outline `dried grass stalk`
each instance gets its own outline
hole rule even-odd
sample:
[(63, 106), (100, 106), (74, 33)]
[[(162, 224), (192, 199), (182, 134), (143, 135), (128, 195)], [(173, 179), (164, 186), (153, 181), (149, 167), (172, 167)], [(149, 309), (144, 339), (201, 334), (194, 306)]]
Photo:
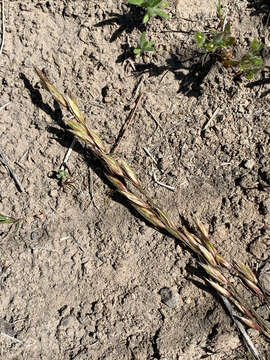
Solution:
[[(207, 232), (203, 224), (197, 218), (196, 221), (199, 232), (199, 236), (193, 234), (183, 227), (179, 229), (160, 207), (155, 204), (145, 192), (133, 169), (123, 161), (117, 159), (107, 151), (102, 141), (96, 133), (96, 132), (89, 128), (75, 100), (71, 94), (65, 95), (61, 94), (49, 81), (46, 77), (39, 69), (35, 69), (41, 80), (43, 86), (54, 98), (58, 103), (65, 107), (74, 115), (74, 119), (66, 122), (73, 134), (87, 144), (92, 152), (101, 162), (104, 168), (104, 174), (119, 194), (123, 196), (138, 213), (147, 221), (155, 227), (166, 231), (197, 254), (199, 258), (204, 260), (204, 263), (199, 263), (211, 279), (206, 276), (206, 280), (221, 296), (225, 296), (245, 317), (239, 317), (240, 320), (249, 327), (255, 328), (270, 339), (270, 327), (268, 323), (258, 315), (251, 305), (246, 302), (235, 289), (232, 285), (224, 270), (238, 274), (251, 289), (258, 295), (263, 296), (263, 292), (259, 289), (257, 278), (250, 268), (241, 263), (233, 265), (221, 256), (210, 240)], [(129, 189), (128, 183), (133, 185), (146, 200), (142, 199)]]

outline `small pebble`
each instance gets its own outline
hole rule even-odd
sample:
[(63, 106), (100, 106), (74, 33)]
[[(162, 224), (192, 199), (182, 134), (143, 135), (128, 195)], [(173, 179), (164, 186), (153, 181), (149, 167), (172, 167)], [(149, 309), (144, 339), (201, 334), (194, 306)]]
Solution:
[(57, 197), (58, 193), (59, 192), (55, 189), (51, 190), (50, 189), (49, 196), (50, 196), (54, 198), (55, 197)]
[(112, 98), (109, 96), (105, 96), (104, 98), (104, 102), (107, 103), (108, 103), (112, 102)]
[(269, 238), (266, 236), (261, 236), (257, 238), (250, 244), (250, 245), (249, 249), (251, 253), (259, 259), (263, 261), (266, 260), (269, 255), (268, 252), (269, 242)]
[(270, 262), (266, 262), (266, 263), (263, 267), (260, 272), (259, 279), (260, 284), (262, 285), (265, 291), (269, 294), (270, 294)]
[(43, 234), (42, 230), (39, 229), (34, 231), (31, 233), (31, 239), (35, 241), (38, 240), (40, 240), (42, 238)]
[(79, 36), (80, 40), (85, 43), (88, 43), (89, 35), (89, 29), (85, 27), (83, 27), (80, 29)]
[(247, 169), (251, 169), (250, 170), (254, 168), (256, 164), (255, 160), (251, 159), (248, 159), (250, 160), (246, 160), (244, 163), (244, 167)]
[(167, 287), (163, 287), (159, 292), (159, 293), (161, 297), (161, 301), (166, 305), (171, 308), (176, 308), (179, 303), (180, 297), (178, 293), (174, 290)]

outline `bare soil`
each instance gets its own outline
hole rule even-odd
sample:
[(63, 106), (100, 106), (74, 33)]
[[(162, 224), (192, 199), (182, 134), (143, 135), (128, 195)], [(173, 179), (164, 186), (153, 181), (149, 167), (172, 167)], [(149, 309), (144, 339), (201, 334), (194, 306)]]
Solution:
[[(139, 25), (142, 15), (138, 8), (128, 6), (126, 1), (5, 0), (6, 25), (4, 49), (0, 57), (0, 106), (10, 102), (0, 113), (0, 147), (26, 190), (19, 191), (4, 165), (0, 163), (0, 213), (25, 219), (16, 235), (7, 225), (1, 226), (0, 294), (0, 359), (16, 359), (137, 360), (248, 359), (248, 355), (228, 314), (217, 297), (200, 277), (192, 254), (171, 238), (151, 227), (115, 195), (110, 192), (98, 166), (84, 145), (77, 141), (68, 163), (74, 187), (61, 188), (52, 173), (59, 169), (72, 138), (63, 122), (71, 116), (59, 107), (41, 87), (32, 66), (39, 66), (60, 91), (70, 90), (77, 99), (92, 128), (97, 130), (109, 150), (135, 103), (135, 89), (139, 82), (144, 95), (133, 122), (121, 143), (118, 153), (130, 163), (151, 195), (178, 224), (189, 223), (195, 215), (206, 225), (216, 246), (226, 258), (248, 263), (259, 272), (269, 261), (270, 202), (269, 191), (270, 179), (269, 70), (263, 71), (251, 82), (242, 77), (235, 80), (236, 71), (207, 61), (203, 68), (194, 41), (194, 30), (205, 31), (217, 25), (215, 0), (171, 1), (168, 7), (169, 20), (151, 19), (147, 32), (149, 38), (154, 41), (158, 51), (135, 60), (128, 56), (131, 47), (136, 45), (144, 26)], [(253, 37), (269, 44), (269, 17), (266, 4), (262, 7), (246, 0), (241, 1), (223, 0), (224, 11), (237, 39), (235, 56), (241, 56)], [(270, 359), (270, 344), (255, 331), (248, 331), (264, 359)], [(159, 181), (175, 187), (174, 193), (153, 181), (153, 168)], [(158, 163), (158, 168), (145, 152), (145, 146)], [(268, 318), (265, 307), (257, 304), (258, 311)], [(18, 338), (20, 344), (2, 334)], [(265, 66), (269, 66), (269, 58), (264, 55)], [(268, 271), (262, 281), (267, 282)], [(216, 110), (216, 116), (208, 122)]]

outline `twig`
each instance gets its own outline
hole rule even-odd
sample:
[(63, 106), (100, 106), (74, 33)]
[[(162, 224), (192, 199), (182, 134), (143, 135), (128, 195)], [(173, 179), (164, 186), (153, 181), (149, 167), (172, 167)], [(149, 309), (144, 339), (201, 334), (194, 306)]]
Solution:
[(158, 121), (148, 109), (144, 108), (147, 113), (152, 119), (156, 124), (163, 132), (165, 135), (165, 132), (163, 128)]
[(9, 102), (5, 104), (0, 107), (0, 112), (2, 110), (12, 102)]
[(143, 73), (133, 91), (133, 96), (135, 99), (138, 95), (143, 82), (145, 76), (144, 75)]
[(159, 185), (172, 191), (175, 191), (175, 187), (168, 185), (157, 180), (157, 179), (154, 169), (153, 172), (153, 178), (155, 182)]
[(219, 106), (214, 112), (212, 116), (211, 115), (210, 119), (207, 120), (202, 129), (203, 130), (207, 129), (210, 125), (210, 124), (217, 114), (220, 109)]
[(91, 169), (90, 167), (88, 168), (89, 172), (89, 193), (91, 197), (91, 200), (94, 206), (100, 214), (100, 211), (95, 202), (94, 197), (93, 179), (92, 176)]
[(18, 187), (21, 192), (24, 192), (25, 190), (22, 185), (15, 173), (13, 169), (9, 166), (7, 158), (5, 156), (1, 150), (0, 151), (0, 161), (6, 166)]
[(101, 108), (101, 109), (105, 109), (105, 106), (101, 104), (100, 104), (97, 102), (93, 101), (89, 101), (88, 103), (93, 106), (95, 106)]
[(3, 332), (0, 333), (1, 335), (2, 336), (3, 336), (13, 341), (14, 342), (18, 343), (23, 344), (23, 341), (20, 340), (15, 338), (15, 337), (9, 335)]
[(4, 9), (4, 0), (1, 1), (2, 23), (2, 39), (0, 49), (0, 55), (1, 55), (3, 50), (5, 38), (5, 24)]
[(157, 161), (146, 147), (143, 147), (143, 149), (146, 153), (151, 159), (155, 164), (157, 166), (158, 166), (158, 162)]
[(76, 139), (73, 137), (72, 141), (67, 151), (61, 166), (60, 169), (61, 170), (63, 170), (66, 166), (68, 160), (70, 156), (73, 149), (74, 144), (75, 144)]
[(139, 104), (142, 98), (143, 94), (141, 92), (136, 101), (135, 107), (133, 109), (130, 115), (126, 121), (123, 125), (120, 131), (117, 139), (115, 143), (110, 152), (111, 154), (116, 152), (124, 135), (127, 130), (128, 127), (132, 121), (134, 117)]
[(251, 339), (247, 333), (243, 325), (237, 318), (234, 314), (233, 311), (231, 304), (225, 296), (221, 295), (222, 301), (223, 299), (224, 304), (229, 312), (231, 316), (231, 317), (242, 336), (245, 344), (248, 349), (254, 358), (256, 360), (264, 360), (259, 354), (253, 343)]

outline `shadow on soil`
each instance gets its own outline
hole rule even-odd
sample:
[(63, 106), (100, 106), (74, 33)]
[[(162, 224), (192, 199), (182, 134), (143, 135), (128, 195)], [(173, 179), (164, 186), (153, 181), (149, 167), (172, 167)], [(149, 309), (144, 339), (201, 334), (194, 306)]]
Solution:
[(117, 39), (124, 33), (130, 33), (136, 29), (140, 29), (140, 31), (145, 31), (145, 26), (142, 22), (144, 14), (143, 10), (137, 6), (131, 5), (127, 5), (129, 11), (123, 14), (111, 13), (109, 14), (110, 18), (95, 24), (95, 27), (101, 27), (105, 26), (118, 25), (118, 28), (111, 34), (110, 42), (114, 42)]
[[(166, 60), (167, 65), (163, 66), (158, 66), (153, 63), (143, 64), (135, 64), (136, 70), (139, 73), (148, 73), (152, 76), (158, 76), (163, 74), (163, 77), (167, 75), (165, 74), (170, 71), (175, 75), (175, 79), (179, 81), (179, 86), (178, 93), (182, 93), (189, 97), (197, 97), (201, 96), (203, 91), (202, 86), (203, 81), (207, 76), (210, 71), (215, 64), (217, 60), (215, 57), (209, 57), (205, 63), (203, 64), (201, 60), (201, 54), (196, 53), (193, 57), (183, 60), (178, 56), (171, 54), (170, 58)], [(194, 63), (194, 59), (198, 58), (198, 61)], [(191, 65), (188, 64), (191, 62)]]
[(269, 0), (249, 0), (249, 5), (248, 7), (253, 10), (251, 14), (251, 16), (262, 16), (262, 21), (264, 25), (269, 25), (270, 23), (270, 5)]

